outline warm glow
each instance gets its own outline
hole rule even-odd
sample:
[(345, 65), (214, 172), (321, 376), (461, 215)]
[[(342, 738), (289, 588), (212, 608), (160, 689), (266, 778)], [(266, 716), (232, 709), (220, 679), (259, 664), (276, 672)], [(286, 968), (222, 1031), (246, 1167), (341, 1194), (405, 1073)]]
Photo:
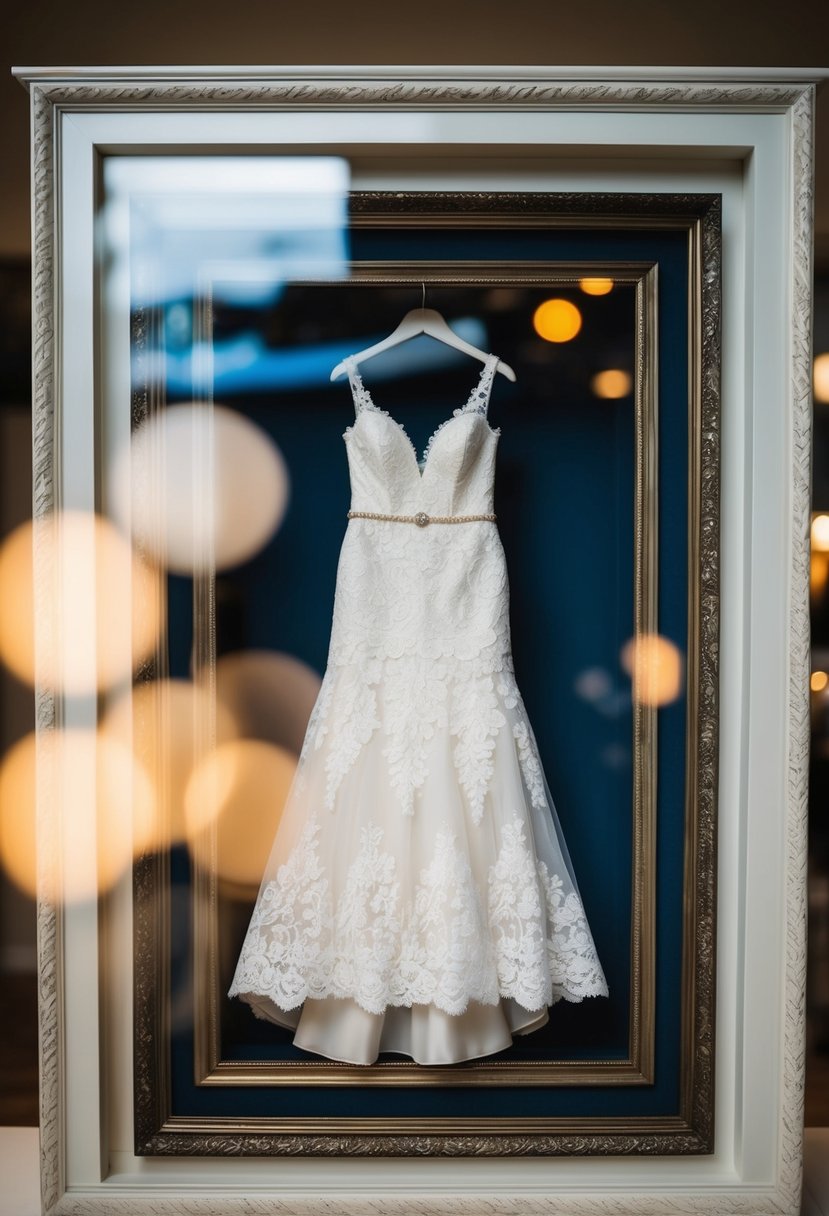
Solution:
[(811, 554), (810, 569), (810, 594), (813, 599), (818, 599), (823, 593), (829, 579), (829, 555), (813, 550)]
[(206, 757), (193, 774), (185, 795), (187, 818), (191, 841), (198, 855), (199, 834), (215, 822), (217, 835), (216, 868), (219, 877), (227, 882), (244, 887), (258, 887), (296, 769), (297, 757), (289, 751), (258, 740), (244, 739), (223, 745)]
[(627, 371), (620, 369), (608, 369), (594, 375), (590, 382), (591, 389), (597, 397), (608, 399), (619, 399), (628, 396), (632, 390), (632, 377)]
[(638, 638), (630, 639), (621, 650), (621, 664), (632, 678), (634, 702), (654, 706), (666, 704), (674, 700), (681, 694), (683, 675), (683, 662), (681, 652), (673, 643), (657, 634), (646, 634)]
[(158, 793), (159, 811), (153, 843), (160, 848), (186, 839), (184, 808), (185, 791), (199, 757), (209, 751), (211, 737), (218, 745), (236, 737), (239, 731), (232, 713), (220, 702), (214, 702), (208, 690), (184, 680), (147, 681), (130, 689), (113, 701), (103, 717), (102, 731), (130, 749), (143, 768), (151, 775)]
[(533, 321), (534, 328), (540, 337), (551, 342), (565, 342), (574, 338), (581, 328), (582, 318), (579, 309), (569, 301), (561, 298), (552, 298), (539, 305), (534, 314)]
[(582, 291), (589, 295), (596, 296), (601, 296), (610, 293), (613, 287), (613, 280), (609, 278), (594, 277), (580, 279), (579, 284)]
[(37, 678), (43, 685), (64, 690), (69, 695), (84, 695), (113, 685), (128, 676), (154, 648), (162, 622), (158, 574), (137, 557), (124, 537), (104, 518), (78, 512), (67, 512), (18, 527), (6, 540), (0, 550), (0, 657), (21, 680), (35, 682), (35, 600), (33, 588), (33, 547), (37, 550), (42, 582), (39, 591)]
[(829, 682), (829, 675), (824, 671), (818, 670), (811, 674), (810, 685), (812, 692), (820, 692), (824, 690)]
[(154, 415), (132, 438), (130, 449), (117, 460), (113, 483), (117, 488), (119, 517), (139, 543), (139, 548), (173, 571), (186, 574), (211, 567), (225, 570), (249, 559), (265, 545), (281, 523), (289, 498), (289, 475), (283, 456), (267, 433), (239, 413), (220, 406), (181, 403)]
[(825, 552), (829, 551), (829, 515), (823, 514), (819, 514), (812, 517), (811, 530), (811, 546), (813, 550), (820, 552)]
[(37, 779), (49, 793), (50, 809), (61, 817), (45, 846), (56, 850), (44, 868), (40, 893), (46, 898), (68, 902), (92, 898), (112, 887), (130, 865), (134, 855), (144, 850), (152, 839), (157, 818), (154, 788), (146, 772), (118, 740), (97, 735), (92, 731), (74, 729), (61, 732), (45, 732), (37, 739), (32, 733), (10, 748), (0, 768), (0, 861), (12, 880), (31, 896), (38, 893), (35, 798), (37, 753)]
[(824, 404), (829, 403), (829, 352), (816, 355), (813, 365), (813, 388), (815, 401)]
[(223, 655), (216, 665), (216, 696), (236, 722), (240, 736), (271, 742), (298, 754), (302, 745), (311, 713), (321, 685), (320, 675), (307, 664), (289, 654), (259, 650), (246, 650)]

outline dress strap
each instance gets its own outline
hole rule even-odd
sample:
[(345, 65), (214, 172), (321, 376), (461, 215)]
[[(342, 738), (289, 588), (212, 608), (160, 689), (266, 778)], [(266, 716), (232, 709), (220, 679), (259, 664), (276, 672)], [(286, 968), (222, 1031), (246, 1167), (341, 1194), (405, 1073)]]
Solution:
[(357, 415), (364, 409), (373, 409), (374, 405), (370, 393), (363, 383), (361, 375), (353, 356), (347, 356), (343, 361), (346, 368), (351, 388), (355, 411)]
[(495, 369), (500, 357), (496, 354), (488, 354), (477, 385), (472, 391), (463, 412), (475, 412), (486, 416), (494, 380)]

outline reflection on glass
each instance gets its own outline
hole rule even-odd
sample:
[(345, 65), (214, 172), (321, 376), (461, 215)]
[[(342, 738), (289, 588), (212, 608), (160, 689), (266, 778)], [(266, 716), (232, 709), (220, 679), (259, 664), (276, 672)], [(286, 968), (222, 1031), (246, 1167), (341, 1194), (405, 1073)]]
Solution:
[[(105, 199), (100, 224), (107, 256), (110, 297), (168, 304), (166, 339), (172, 354), (179, 348), (174, 337), (187, 339), (192, 304), (210, 283), (212, 298), (239, 307), (261, 307), (277, 299), (284, 283), (296, 278), (343, 276), (346, 257), (349, 164), (341, 157), (109, 157), (104, 160)], [(218, 370), (225, 359), (239, 358), (245, 347), (222, 346), (214, 352)]]

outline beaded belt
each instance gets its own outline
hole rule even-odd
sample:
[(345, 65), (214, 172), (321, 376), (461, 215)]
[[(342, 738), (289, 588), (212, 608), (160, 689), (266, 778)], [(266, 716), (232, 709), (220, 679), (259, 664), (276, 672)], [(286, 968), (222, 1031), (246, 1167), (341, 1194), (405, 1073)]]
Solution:
[(397, 515), (348, 510), (348, 518), (363, 518), (373, 520), (413, 523), (420, 527), (424, 527), (432, 523), (441, 523), (450, 524), (477, 521), (486, 521), (495, 522), (496, 514), (480, 514), (445, 516), (431, 516), (424, 512), (419, 512), (413, 515)]

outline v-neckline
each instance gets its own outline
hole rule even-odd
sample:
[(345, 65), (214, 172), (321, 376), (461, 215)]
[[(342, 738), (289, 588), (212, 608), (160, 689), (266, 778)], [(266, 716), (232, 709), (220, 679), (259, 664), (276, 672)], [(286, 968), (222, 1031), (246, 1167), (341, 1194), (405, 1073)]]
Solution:
[(479, 412), (471, 408), (472, 403), (481, 393), (492, 362), (493, 368), (499, 357), (488, 353), (476, 386), (470, 393), (466, 403), (440, 422), (430, 435), (423, 452), (422, 466), (415, 445), (402, 423), (387, 410), (380, 407), (375, 403), (370, 391), (365, 385), (356, 363), (348, 359), (352, 388), (355, 384), (361, 400), (358, 416), (365, 409), (385, 416), (401, 434), (412, 455), (415, 469), (421, 482), (430, 463), (430, 453), (436, 437), (451, 421), (465, 414), (475, 414)]

